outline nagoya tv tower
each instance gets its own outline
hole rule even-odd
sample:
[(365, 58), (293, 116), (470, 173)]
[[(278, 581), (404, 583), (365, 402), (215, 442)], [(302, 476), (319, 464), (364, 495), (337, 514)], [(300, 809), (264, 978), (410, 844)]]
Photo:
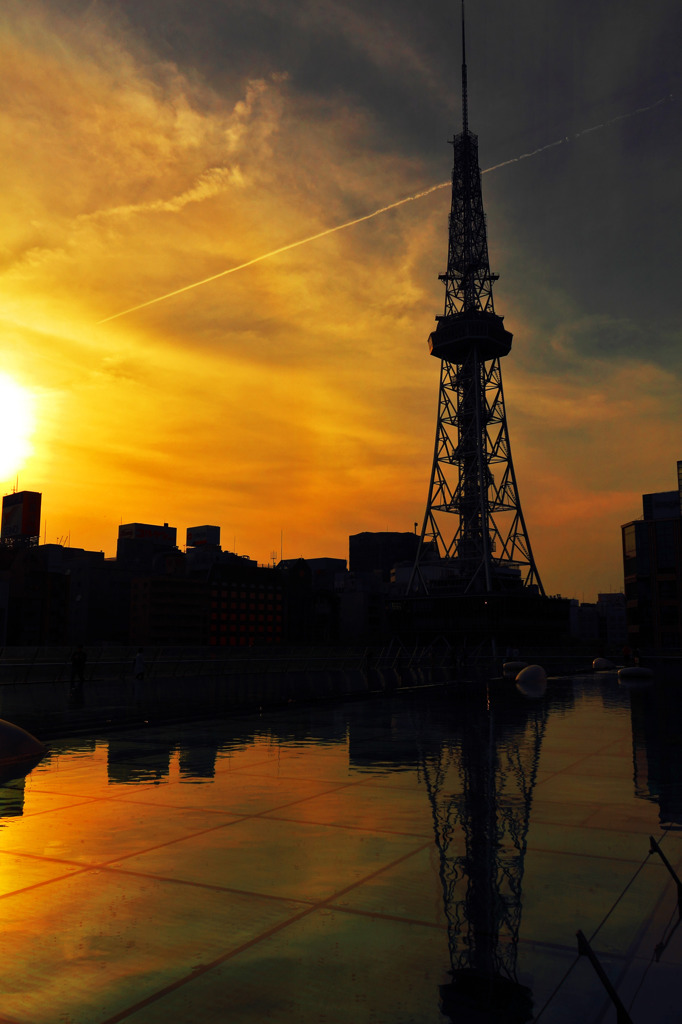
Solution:
[(430, 353), (441, 361), (438, 419), (428, 498), (417, 556), (407, 592), (440, 592), (486, 594), (524, 589), (545, 596), (534, 561), (518, 495), (505, 414), (500, 359), (510, 352), (512, 336), (494, 310), (492, 284), (498, 277), (490, 272), (478, 153), (478, 138), (468, 128), (467, 70), (465, 44), (464, 0), (462, 0), (462, 131), (452, 139), (454, 154), (447, 271), (438, 278), (445, 283), (444, 314), (436, 317), (437, 325), (429, 338)]

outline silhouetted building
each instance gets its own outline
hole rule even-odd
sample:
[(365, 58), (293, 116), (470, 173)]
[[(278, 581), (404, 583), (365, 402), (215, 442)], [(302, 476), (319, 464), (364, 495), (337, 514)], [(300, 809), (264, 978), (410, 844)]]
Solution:
[(5, 564), (0, 554), (0, 646), (7, 645), (7, 621), (10, 603), (10, 574), (9, 569)]
[(192, 527), (187, 529), (186, 536), (186, 544), (187, 548), (211, 548), (215, 550), (220, 550), (220, 527), (208, 525)]
[(377, 569), (373, 571), (361, 572), (350, 572), (337, 580), (337, 591), (339, 626), (339, 641), (350, 644), (379, 644), (390, 637), (388, 607), (390, 585), (385, 581), (381, 570)]
[(215, 578), (211, 584), (211, 601), (209, 643), (213, 646), (248, 646), (281, 644), (284, 632), (284, 607), (281, 580), (276, 570), (260, 567), (251, 580), (243, 579)]
[(135, 572), (150, 572), (153, 568), (156, 557), (176, 550), (176, 528), (170, 527), (166, 522), (163, 526), (150, 524), (132, 523), (119, 526), (116, 559), (119, 566)]
[(386, 582), (390, 581), (392, 571), (397, 564), (405, 562), (411, 569), (420, 544), (420, 538), (417, 534), (409, 532), (363, 532), (349, 537), (349, 572), (354, 573), (366, 573), (379, 571)]
[(101, 644), (121, 644), (126, 645), (130, 643), (130, 613), (132, 573), (117, 563), (115, 558), (107, 558), (95, 574), (91, 595), (91, 612), (92, 630), (86, 642)]
[(604, 642), (607, 650), (620, 653), (628, 641), (626, 604), (625, 595), (621, 592), (614, 593), (598, 593), (597, 607), (600, 632), (600, 637)]
[(208, 643), (212, 646), (225, 646), (236, 647), (280, 644), (284, 638), (285, 620), (282, 574), (272, 567), (259, 566), (255, 560), (229, 552), (222, 552), (211, 567), (209, 578), (210, 611)]
[(337, 576), (347, 573), (347, 564), (345, 559), (327, 557), (305, 558), (306, 564), (311, 574), (311, 583), (313, 590), (335, 591)]
[(611, 657), (620, 656), (627, 641), (626, 607), (624, 593), (599, 593), (597, 603), (579, 602), (575, 600), (570, 601), (571, 634), (573, 639), (594, 657), (599, 654)]
[(3, 496), (0, 532), (0, 541), (7, 546), (18, 546), (37, 545), (39, 541), (41, 505), (42, 494), (38, 492), (22, 491)]
[(682, 647), (682, 461), (677, 463), (678, 491), (643, 495), (643, 519), (622, 525), (623, 560), (627, 613), (628, 641), (631, 647), (641, 649), (670, 649)]
[(595, 655), (604, 652), (599, 651), (600, 627), (598, 610), (595, 603), (585, 602), (580, 602), (576, 599), (570, 599), (570, 608), (571, 636), (581, 646), (586, 648)]
[(346, 560), (322, 557), (311, 559), (289, 559), (281, 561), (278, 566), (282, 576), (286, 605), (286, 628), (287, 640), (293, 642), (322, 644), (339, 641), (339, 602), (337, 590), (337, 579), (346, 575)]
[(6, 643), (12, 645), (68, 645), (88, 642), (95, 628), (93, 597), (104, 560), (103, 552), (93, 552), (50, 544), (14, 549), (7, 571), (9, 596), (6, 629)]
[(272, 568), (259, 566), (255, 560), (221, 550), (214, 542), (190, 547), (186, 555), (176, 552), (154, 557), (154, 574), (134, 577), (131, 584), (130, 642), (144, 645), (247, 646), (281, 643), (284, 630), (284, 616), (281, 575)]
[(207, 583), (186, 578), (183, 574), (169, 575), (164, 574), (133, 579), (131, 587), (130, 622), (130, 643), (148, 646), (207, 645), (209, 641), (209, 594)]
[(645, 520), (674, 519), (679, 517), (681, 513), (682, 496), (680, 491), (663, 492), (646, 494), (642, 495), (643, 507), (643, 516)]

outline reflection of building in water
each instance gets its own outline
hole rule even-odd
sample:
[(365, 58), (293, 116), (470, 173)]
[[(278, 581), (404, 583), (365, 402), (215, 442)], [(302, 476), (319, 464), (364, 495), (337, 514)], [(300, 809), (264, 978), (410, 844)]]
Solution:
[(294, 741), (329, 743), (345, 742), (347, 733), (347, 717), (345, 709), (339, 705), (322, 703), (318, 704), (313, 703), (308, 705), (303, 704), (288, 708), (286, 717), (281, 719), (273, 718), (265, 734), (273, 736), (276, 740), (285, 742)]
[[(376, 703), (372, 708), (371, 726), (363, 728), (353, 720), (348, 736), (349, 762), (352, 768), (359, 769), (368, 768), (373, 770), (382, 765), (388, 766), (392, 772), (402, 768), (417, 768), (419, 763), (419, 753), (414, 729), (411, 718), (406, 716), (406, 710), (390, 700), (383, 700)], [(432, 727), (437, 727), (437, 723), (430, 723)]]
[(459, 700), (451, 715), (452, 734), (436, 746), (424, 744), (421, 765), (432, 808), (447, 923), (452, 982), (441, 987), (443, 1010), (452, 1020), (509, 1022), (515, 1024), (532, 1019), (532, 993), (517, 981), (516, 964), (522, 905), (522, 880), (531, 802), (547, 715), (546, 702), (524, 702), (515, 691), (492, 692), (482, 687)]
[(24, 807), (25, 777), (18, 779), (10, 779), (5, 776), (0, 776), (0, 828), (5, 824), (2, 819), (6, 818), (22, 816)]
[(43, 754), (12, 764), (6, 764), (0, 771), (0, 827), (4, 825), (3, 818), (16, 817), (22, 816), (24, 807), (24, 799), (26, 779), (35, 766), (43, 760)]
[(96, 751), (97, 741), (94, 737), (87, 737), (75, 736), (77, 737), (58, 738), (50, 741), (48, 758), (50, 761), (58, 759), (62, 755), (90, 755)]
[(682, 747), (680, 743), (682, 732), (682, 703), (678, 691), (679, 682), (675, 680), (668, 685), (660, 681), (656, 687), (630, 691), (635, 792), (638, 797), (657, 803), (659, 807), (659, 819), (662, 827), (682, 828)]
[(107, 766), (109, 782), (115, 784), (141, 784), (158, 783), (167, 779), (169, 774), (171, 756), (175, 745), (172, 740), (166, 743), (159, 740), (153, 744), (140, 741), (137, 745), (132, 739), (122, 739), (110, 738), (107, 753)]
[(194, 731), (191, 736), (185, 737), (181, 735), (178, 745), (180, 779), (184, 781), (206, 782), (214, 779), (217, 753), (220, 745), (213, 732), (209, 729), (204, 734)]

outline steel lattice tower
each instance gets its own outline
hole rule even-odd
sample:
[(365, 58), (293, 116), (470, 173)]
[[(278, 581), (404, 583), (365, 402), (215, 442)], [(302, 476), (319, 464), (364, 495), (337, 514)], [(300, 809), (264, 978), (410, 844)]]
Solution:
[(430, 353), (441, 360), (439, 403), (432, 473), (419, 547), (407, 592), (429, 592), (429, 581), (439, 580), (438, 589), (484, 594), (524, 587), (545, 594), (533, 557), (521, 508), (511, 454), (503, 394), (500, 359), (510, 352), (512, 336), (494, 310), (492, 286), (497, 277), (490, 270), (476, 135), (469, 131), (464, 11), (462, 0), (462, 91), (463, 131), (452, 140), (454, 152), (447, 272), (438, 276), (445, 284), (445, 307), (429, 340)]

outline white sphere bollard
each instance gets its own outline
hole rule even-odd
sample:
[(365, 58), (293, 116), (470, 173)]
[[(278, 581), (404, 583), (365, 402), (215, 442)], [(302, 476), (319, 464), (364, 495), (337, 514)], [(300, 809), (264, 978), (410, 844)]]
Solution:
[(650, 685), (653, 681), (653, 671), (649, 668), (641, 666), (630, 666), (621, 668), (618, 672), (618, 679), (621, 684), (632, 686), (643, 686)]
[(35, 737), (22, 728), (10, 722), (0, 719), (0, 770), (19, 764), (42, 758), (47, 751), (45, 745)]
[(516, 677), (520, 670), (521, 670), (527, 666), (527, 662), (519, 660), (511, 660), (503, 663), (503, 675), (506, 677)]
[(544, 668), (538, 665), (528, 665), (520, 671), (516, 677), (516, 687), (524, 696), (531, 697), (538, 697), (543, 696), (546, 691), (547, 685), (547, 678)]

